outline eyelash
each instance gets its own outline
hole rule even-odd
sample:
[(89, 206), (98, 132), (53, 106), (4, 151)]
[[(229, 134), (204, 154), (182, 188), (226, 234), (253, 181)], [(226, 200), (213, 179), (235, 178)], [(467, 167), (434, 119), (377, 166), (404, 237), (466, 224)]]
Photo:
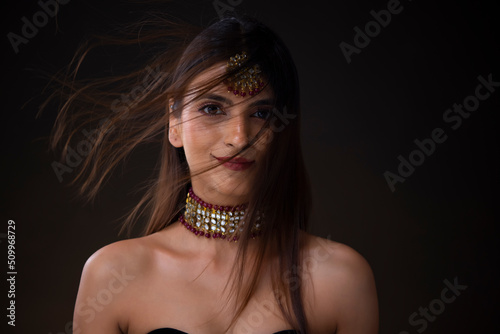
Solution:
[(263, 112), (267, 112), (267, 113), (266, 117), (258, 117), (261, 119), (266, 120), (271, 116), (272, 112), (272, 110), (270, 109), (265, 108), (263, 109), (258, 109), (253, 115), (257, 113)]
[(204, 111), (205, 108), (210, 107), (214, 107), (218, 109), (223, 112), (222, 107), (219, 105), (212, 103), (209, 103), (202, 105), (198, 110), (202, 113), (210, 117), (212, 117), (220, 115), (221, 114), (214, 114)]
[[(214, 117), (219, 115), (224, 114), (223, 108), (220, 105), (212, 103), (208, 103), (203, 105), (197, 110), (200, 112), (209, 117)], [(258, 113), (267, 112), (268, 114), (264, 117), (257, 117), (257, 118), (265, 120), (269, 118), (272, 112), (273, 111), (269, 108), (262, 108), (264, 109), (259, 109), (251, 115), (254, 115)], [(218, 109), (222, 113), (213, 113), (207, 112), (204, 110), (208, 107), (214, 107)]]

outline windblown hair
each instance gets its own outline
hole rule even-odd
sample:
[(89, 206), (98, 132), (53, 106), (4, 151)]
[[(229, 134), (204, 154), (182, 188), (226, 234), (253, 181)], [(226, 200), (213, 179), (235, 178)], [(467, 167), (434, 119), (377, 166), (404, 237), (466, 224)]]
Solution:
[[(256, 288), (264, 259), (269, 256), (280, 263), (273, 273), (273, 292), (284, 316), (300, 333), (307, 333), (307, 324), (302, 296), (301, 253), (302, 246), (301, 231), (307, 230), (310, 208), (310, 191), (300, 143), (300, 104), (297, 72), (289, 51), (279, 37), (266, 26), (252, 18), (242, 17), (224, 18), (204, 29), (197, 28), (155, 15), (146, 22), (134, 26), (130, 35), (115, 37), (99, 37), (94, 44), (85, 43), (78, 51), (67, 69), (55, 77), (56, 91), (48, 100), (55, 98), (61, 102), (50, 145), (55, 149), (61, 148), (63, 160), (83, 128), (96, 128), (92, 135), (92, 142), (87, 149), (87, 155), (75, 176), (74, 182), (81, 181), (80, 188), (82, 194), (93, 199), (113, 170), (141, 144), (158, 141), (161, 145), (157, 171), (145, 190), (143, 197), (124, 222), (124, 226), (129, 227), (140, 218), (146, 219), (145, 236), (154, 233), (177, 221), (183, 209), (191, 177), (183, 149), (173, 147), (168, 140), (169, 115), (168, 100), (175, 100), (175, 112), (181, 112), (187, 95), (202, 94), (224, 81), (231, 73), (222, 75), (195, 92), (188, 92), (188, 86), (197, 75), (216, 64), (225, 63), (232, 56), (245, 51), (248, 55), (246, 66), (259, 65), (274, 93), (276, 115), (272, 115), (264, 126), (274, 131), (263, 162), (259, 164), (248, 206), (246, 221), (251, 222), (256, 219), (258, 210), (266, 216), (261, 236), (251, 242), (258, 242), (258, 253), (249, 267), (248, 245), (251, 223), (247, 223), (239, 241), (236, 261), (232, 273), (231, 293), (236, 294), (238, 305), (232, 325), (248, 303)], [(137, 44), (152, 54), (146, 66), (125, 74), (86, 79), (79, 78), (79, 70), (91, 51), (101, 45), (123, 46)], [(132, 98), (127, 105), (118, 102), (123, 93)]]

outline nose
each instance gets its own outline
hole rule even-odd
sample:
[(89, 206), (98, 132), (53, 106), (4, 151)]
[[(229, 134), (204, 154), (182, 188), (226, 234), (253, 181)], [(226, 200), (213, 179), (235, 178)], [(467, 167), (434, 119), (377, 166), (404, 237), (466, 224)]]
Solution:
[(250, 126), (248, 118), (244, 113), (239, 113), (232, 117), (227, 121), (226, 126), (224, 130), (225, 134), (225, 145), (231, 147), (238, 149), (244, 148), (249, 142), (250, 131), (249, 126)]

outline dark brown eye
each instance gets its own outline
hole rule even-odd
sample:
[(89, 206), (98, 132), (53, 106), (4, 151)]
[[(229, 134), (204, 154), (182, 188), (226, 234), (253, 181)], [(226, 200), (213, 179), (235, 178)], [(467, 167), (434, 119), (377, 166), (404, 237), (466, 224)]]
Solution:
[(209, 104), (200, 108), (199, 111), (211, 116), (220, 115), (218, 114), (223, 114), (223, 112), (220, 107), (220, 106), (213, 104)]
[(271, 110), (267, 109), (261, 109), (254, 113), (253, 116), (261, 119), (266, 120), (268, 119), (271, 113)]

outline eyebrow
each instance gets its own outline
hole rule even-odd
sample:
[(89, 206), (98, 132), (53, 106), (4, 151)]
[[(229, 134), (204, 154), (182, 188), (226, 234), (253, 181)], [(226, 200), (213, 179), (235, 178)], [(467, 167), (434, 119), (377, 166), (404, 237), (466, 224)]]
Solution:
[[(199, 97), (197, 100), (206, 99), (213, 100), (230, 105), (233, 105), (233, 102), (229, 99), (221, 95), (213, 93), (208, 93)], [(256, 101), (255, 101), (250, 104), (250, 107), (266, 105), (273, 105), (275, 100), (271, 99), (261, 99)]]

